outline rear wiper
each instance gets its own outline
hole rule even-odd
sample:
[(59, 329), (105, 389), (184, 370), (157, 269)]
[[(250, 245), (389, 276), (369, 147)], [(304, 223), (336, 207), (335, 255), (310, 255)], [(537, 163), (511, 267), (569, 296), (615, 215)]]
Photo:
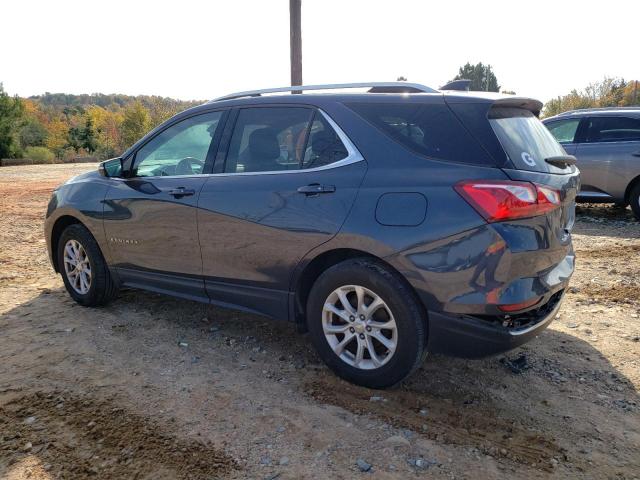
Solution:
[(546, 162), (557, 167), (564, 168), (571, 165), (575, 165), (577, 160), (575, 156), (571, 155), (561, 155), (557, 156), (554, 156), (546, 158), (545, 161)]

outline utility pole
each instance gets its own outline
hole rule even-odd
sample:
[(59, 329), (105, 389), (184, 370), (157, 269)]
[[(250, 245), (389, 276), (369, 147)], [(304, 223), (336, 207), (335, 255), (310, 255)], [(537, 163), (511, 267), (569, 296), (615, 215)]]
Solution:
[(302, 50), (301, 27), (301, 0), (290, 0), (290, 52), (291, 74), (291, 85), (302, 85)]

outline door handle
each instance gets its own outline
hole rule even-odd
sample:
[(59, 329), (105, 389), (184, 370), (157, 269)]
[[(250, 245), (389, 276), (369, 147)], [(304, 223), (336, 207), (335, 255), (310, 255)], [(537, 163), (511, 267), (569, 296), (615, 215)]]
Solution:
[(187, 196), (191, 196), (195, 194), (195, 190), (191, 189), (187, 189), (183, 187), (177, 187), (179, 188), (172, 189), (168, 191), (168, 193), (176, 198), (181, 198)]
[(323, 193), (332, 193), (336, 191), (336, 187), (332, 185), (322, 185), (317, 183), (313, 183), (308, 185), (302, 186), (297, 189), (297, 192), (307, 195), (307, 196), (316, 195)]

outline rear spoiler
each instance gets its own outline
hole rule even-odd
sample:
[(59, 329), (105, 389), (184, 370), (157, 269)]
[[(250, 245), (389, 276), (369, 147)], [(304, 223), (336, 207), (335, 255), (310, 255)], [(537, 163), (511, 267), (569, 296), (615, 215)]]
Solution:
[(539, 116), (543, 106), (543, 103), (538, 100), (525, 97), (507, 96), (495, 100), (493, 106), (496, 107), (501, 107), (522, 108), (531, 111), (534, 115)]

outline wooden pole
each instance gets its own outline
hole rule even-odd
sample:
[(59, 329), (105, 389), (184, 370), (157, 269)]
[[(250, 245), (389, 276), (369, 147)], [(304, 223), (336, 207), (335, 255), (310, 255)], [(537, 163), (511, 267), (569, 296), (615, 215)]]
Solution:
[(302, 50), (301, 27), (301, 0), (290, 0), (290, 52), (291, 74), (291, 85), (302, 85)]

